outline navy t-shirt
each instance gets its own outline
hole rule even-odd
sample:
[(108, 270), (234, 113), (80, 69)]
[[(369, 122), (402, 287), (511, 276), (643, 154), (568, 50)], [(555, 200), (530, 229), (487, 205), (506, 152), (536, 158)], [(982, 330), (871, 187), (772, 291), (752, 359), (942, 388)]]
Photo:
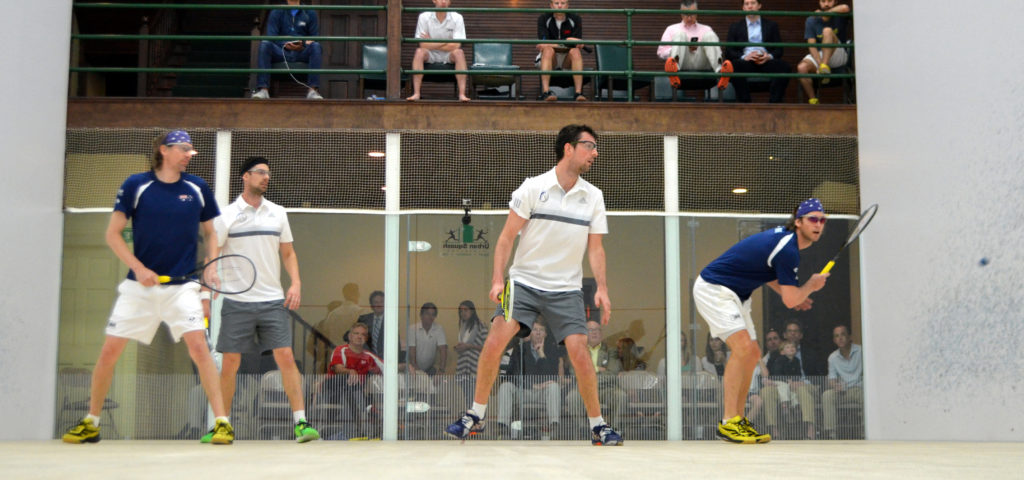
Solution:
[[(153, 171), (130, 175), (122, 185), (115, 200), (114, 210), (123, 212), (132, 223), (133, 232), (134, 254), (146, 267), (160, 275), (177, 276), (186, 275), (196, 268), (196, 254), (199, 223), (210, 220), (219, 215), (219, 210), (211, 190), (203, 179), (183, 172), (178, 182), (164, 183), (157, 178)], [(135, 280), (134, 272), (129, 269), (128, 278)]]
[(768, 282), (778, 280), (780, 285), (798, 286), (797, 271), (799, 260), (799, 250), (795, 233), (782, 227), (778, 227), (751, 236), (737, 243), (703, 269), (700, 275), (706, 282), (724, 286), (736, 293), (742, 301), (747, 300), (755, 289)]

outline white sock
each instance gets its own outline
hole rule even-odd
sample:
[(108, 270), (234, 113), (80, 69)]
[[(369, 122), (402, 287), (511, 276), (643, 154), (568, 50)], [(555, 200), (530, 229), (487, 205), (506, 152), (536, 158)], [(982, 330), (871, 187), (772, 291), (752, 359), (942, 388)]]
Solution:
[(597, 416), (599, 417), (588, 417), (590, 424), (590, 426), (591, 430), (597, 426), (606, 423), (602, 416)]
[(486, 412), (487, 406), (486, 404), (481, 404), (474, 402), (471, 411), (475, 414), (482, 420), (484, 417)]
[(100, 423), (100, 417), (89, 414), (88, 414), (82, 419), (84, 420), (88, 419), (93, 421), (92, 422), (93, 426), (98, 427), (99, 427)]
[(221, 420), (227, 423), (230, 423), (229, 416), (220, 416), (215, 418), (215, 421), (221, 421)]
[(300, 420), (305, 420), (305, 411), (303, 410), (298, 410), (293, 412), (293, 417), (294, 423), (298, 424)]

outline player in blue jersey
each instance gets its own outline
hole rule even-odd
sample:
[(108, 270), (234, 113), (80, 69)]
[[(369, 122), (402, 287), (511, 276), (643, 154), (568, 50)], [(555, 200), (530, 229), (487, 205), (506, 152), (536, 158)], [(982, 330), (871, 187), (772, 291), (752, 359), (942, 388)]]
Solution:
[[(100, 440), (100, 416), (117, 361), (131, 339), (149, 345), (161, 322), (166, 323), (175, 341), (184, 339), (217, 419), (212, 443), (231, 444), (235, 435), (225, 413), (217, 369), (206, 341), (204, 318), (208, 313), (200, 299), (198, 284), (193, 282), (175, 282), (159, 285), (158, 275), (181, 276), (189, 274), (196, 268), (197, 232), (201, 229), (205, 236), (207, 261), (217, 256), (219, 249), (213, 222), (219, 211), (211, 190), (203, 179), (184, 172), (195, 152), (189, 135), (184, 130), (175, 130), (154, 139), (151, 171), (129, 176), (118, 191), (105, 239), (112, 251), (130, 270), (126, 279), (118, 287), (118, 295), (106, 328), (106, 337), (92, 375), (89, 413), (63, 436), (63, 441), (70, 443), (94, 443)], [(130, 249), (122, 234), (131, 219), (134, 249)]]
[(771, 440), (770, 435), (758, 433), (744, 415), (745, 401), (754, 370), (761, 356), (750, 312), (750, 297), (755, 288), (766, 285), (780, 295), (787, 308), (802, 310), (811, 308), (810, 294), (824, 287), (828, 274), (815, 274), (802, 285), (798, 285), (797, 270), (801, 251), (820, 239), (826, 220), (823, 207), (819, 200), (811, 198), (798, 205), (787, 225), (758, 233), (740, 241), (704, 268), (695, 282), (693, 292), (696, 308), (708, 324), (711, 335), (723, 339), (731, 350), (723, 378), (724, 416), (717, 429), (719, 438), (736, 443), (765, 443)]

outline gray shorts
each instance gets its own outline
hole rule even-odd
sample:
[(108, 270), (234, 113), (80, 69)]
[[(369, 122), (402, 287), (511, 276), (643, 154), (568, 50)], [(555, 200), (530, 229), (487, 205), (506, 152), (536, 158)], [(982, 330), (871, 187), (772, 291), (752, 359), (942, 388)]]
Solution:
[[(513, 319), (522, 326), (517, 336), (522, 337), (528, 336), (538, 315), (543, 317), (548, 329), (548, 335), (555, 339), (557, 343), (563, 344), (566, 337), (573, 334), (587, 335), (586, 322), (586, 314), (582, 290), (549, 292), (532, 288), (519, 283), (513, 283), (514, 293), (512, 311)], [(504, 313), (500, 305), (496, 309), (494, 317), (503, 317)]]
[(292, 334), (289, 314), (283, 303), (285, 299), (263, 302), (239, 302), (224, 298), (221, 310), (221, 324), (218, 337), (217, 350), (223, 353), (257, 353), (284, 347), (292, 347)]

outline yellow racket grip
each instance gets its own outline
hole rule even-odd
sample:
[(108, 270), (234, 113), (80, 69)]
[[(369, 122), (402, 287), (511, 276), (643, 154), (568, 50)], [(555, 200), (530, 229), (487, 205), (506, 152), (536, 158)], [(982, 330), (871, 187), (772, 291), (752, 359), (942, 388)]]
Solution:
[(161, 275), (163, 276), (158, 276), (158, 282), (162, 284), (171, 281), (171, 277), (169, 276)]
[(823, 274), (829, 273), (829, 272), (834, 265), (836, 263), (833, 261), (829, 261), (820, 273)]

